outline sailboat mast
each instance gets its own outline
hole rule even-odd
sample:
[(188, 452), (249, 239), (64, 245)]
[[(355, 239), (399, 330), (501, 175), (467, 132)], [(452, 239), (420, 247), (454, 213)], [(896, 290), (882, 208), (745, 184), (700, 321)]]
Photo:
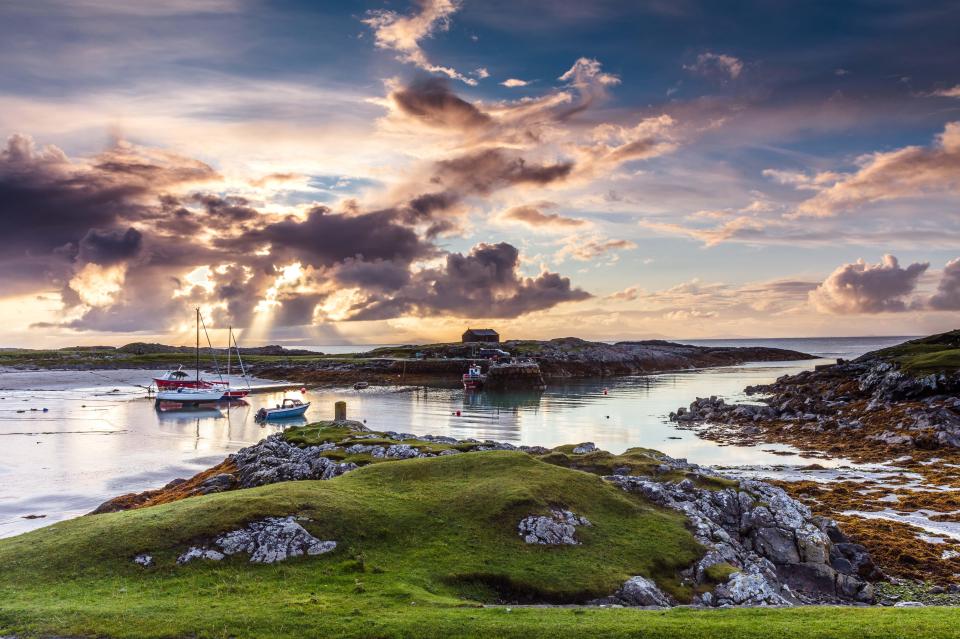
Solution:
[(229, 377), (231, 370), (231, 352), (232, 330), (232, 325), (228, 329), (227, 365), (227, 374)]
[(197, 388), (199, 388), (200, 376), (199, 366), (200, 362), (199, 349), (200, 313), (199, 307), (197, 307), (196, 312), (196, 348), (195, 352), (196, 362), (196, 376)]

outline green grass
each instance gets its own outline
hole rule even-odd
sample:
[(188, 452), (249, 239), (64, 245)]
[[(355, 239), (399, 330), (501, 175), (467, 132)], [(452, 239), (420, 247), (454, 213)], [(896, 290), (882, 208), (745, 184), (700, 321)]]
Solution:
[[(676, 574), (702, 553), (678, 513), (663, 511), (588, 474), (557, 467), (516, 452), (489, 452), (371, 465), (331, 481), (290, 482), (190, 499), (157, 507), (74, 519), (0, 542), (0, 632), (40, 632), (129, 636), (123, 628), (134, 618), (145, 635), (185, 636), (200, 628), (215, 635), (275, 636), (275, 629), (322, 628), (321, 619), (300, 618), (304, 615), (334, 615), (348, 629), (354, 607), (367, 616), (391, 610), (398, 622), (421, 609), (445, 610), (502, 600), (517, 601), (580, 602), (611, 593), (630, 575), (641, 574), (655, 579), (666, 590), (681, 598), (689, 595)], [(341, 546), (329, 555), (291, 560), (275, 566), (252, 566), (239, 556), (217, 564), (174, 565), (176, 556), (192, 543), (266, 516), (288, 514), (310, 517), (305, 526), (320, 539), (336, 539)], [(595, 525), (578, 529), (581, 546), (548, 547), (525, 544), (517, 535), (516, 524), (527, 514), (546, 512), (551, 506), (563, 506), (587, 517)], [(140, 552), (152, 552), (159, 565), (146, 571), (130, 561)]]
[(956, 330), (910, 341), (872, 353), (869, 355), (897, 362), (905, 372), (915, 375), (927, 375), (933, 373), (950, 373), (960, 370), (960, 330)]
[[(371, 465), (330, 481), (291, 482), (188, 499), (163, 506), (74, 519), (0, 542), (0, 634), (117, 637), (281, 638), (322, 637), (546, 637), (772, 637), (944, 637), (956, 632), (960, 614), (952, 609), (911, 610), (818, 608), (793, 610), (657, 611), (571, 607), (480, 606), (497, 600), (575, 602), (610, 593), (630, 575), (644, 574), (678, 597), (689, 595), (676, 576), (701, 553), (678, 513), (663, 511), (586, 473), (549, 464), (522, 453), (497, 451)], [(175, 557), (189, 545), (263, 517), (291, 514), (310, 517), (304, 524), (315, 536), (340, 542), (335, 552), (269, 566), (250, 565), (242, 556), (175, 567)], [(594, 526), (578, 528), (579, 546), (547, 547), (524, 544), (515, 531), (520, 517), (562, 505), (590, 519)], [(299, 437), (330, 437), (337, 429), (322, 425), (300, 429)], [(145, 570), (130, 561), (140, 552), (152, 552), (158, 565)]]

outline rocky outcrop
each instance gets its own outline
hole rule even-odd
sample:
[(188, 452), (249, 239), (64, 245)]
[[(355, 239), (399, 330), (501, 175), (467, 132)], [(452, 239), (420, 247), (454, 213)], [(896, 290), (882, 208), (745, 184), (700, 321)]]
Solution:
[(323, 554), (334, 550), (337, 545), (335, 541), (322, 541), (316, 538), (300, 525), (293, 516), (282, 518), (268, 518), (248, 524), (246, 527), (220, 535), (208, 545), (196, 546), (190, 548), (178, 557), (177, 564), (182, 565), (195, 560), (206, 560), (219, 561), (225, 557), (241, 553), (249, 554), (249, 562), (269, 564), (283, 561), (292, 557)]
[(285, 441), (281, 433), (276, 433), (254, 445), (240, 450), (231, 458), (238, 469), (235, 473), (239, 487), (247, 488), (284, 481), (312, 479), (324, 480), (333, 478), (355, 469), (358, 465), (351, 463), (339, 463), (323, 455), (334, 446), (315, 446), (301, 448)]
[(580, 545), (575, 536), (577, 526), (590, 526), (591, 524), (586, 518), (576, 515), (568, 510), (552, 509), (549, 516), (533, 515), (526, 517), (519, 522), (518, 529), (520, 535), (527, 544), (555, 545)]
[[(708, 551), (688, 572), (687, 578), (699, 585), (712, 584), (721, 573), (723, 580), (712, 592), (701, 595), (700, 602), (706, 605), (787, 605), (797, 603), (852, 601), (865, 602), (873, 599), (872, 585), (866, 580), (881, 577), (862, 546), (849, 543), (832, 521), (813, 516), (807, 507), (792, 499), (781, 489), (759, 481), (741, 480), (735, 488), (700, 488), (690, 478), (677, 482), (658, 482), (646, 477), (616, 475), (605, 478), (626, 490), (638, 493), (654, 503), (685, 513), (696, 538)], [(693, 476), (718, 477), (702, 468), (667, 458), (666, 463)]]
[(818, 436), (835, 437), (847, 436), (860, 445), (874, 443), (880, 447), (901, 447), (927, 450), (960, 448), (960, 399), (956, 395), (960, 387), (960, 375), (944, 373), (919, 377), (906, 374), (891, 362), (872, 360), (864, 362), (848, 362), (780, 378), (774, 384), (748, 387), (747, 394), (759, 396), (756, 404), (729, 404), (717, 397), (697, 398), (688, 406), (670, 414), (670, 419), (680, 424), (737, 427), (736, 433), (747, 438), (760, 435), (772, 426), (787, 439)]

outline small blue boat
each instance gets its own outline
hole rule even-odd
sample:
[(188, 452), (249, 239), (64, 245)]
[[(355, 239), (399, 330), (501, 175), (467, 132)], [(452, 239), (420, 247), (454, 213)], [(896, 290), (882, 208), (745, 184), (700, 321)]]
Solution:
[(255, 419), (258, 421), (268, 421), (288, 419), (303, 416), (306, 411), (310, 406), (310, 402), (303, 402), (297, 399), (285, 398), (282, 404), (272, 408), (262, 407), (256, 414)]

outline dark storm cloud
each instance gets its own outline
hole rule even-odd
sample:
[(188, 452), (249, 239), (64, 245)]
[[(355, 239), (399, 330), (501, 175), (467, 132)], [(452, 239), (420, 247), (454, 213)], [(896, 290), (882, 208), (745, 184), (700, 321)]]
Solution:
[(139, 253), (143, 244), (143, 237), (141, 232), (131, 227), (125, 230), (119, 229), (90, 229), (84, 237), (80, 240), (78, 258), (84, 262), (92, 262), (103, 265), (108, 265), (129, 260)]
[(541, 186), (568, 178), (575, 163), (567, 161), (550, 164), (532, 164), (504, 149), (494, 148), (435, 163), (433, 182), (444, 185), (453, 190), (468, 195), (487, 195), (497, 190), (520, 184), (529, 184)]
[(56, 148), (37, 149), (29, 137), (14, 134), (0, 153), (0, 221), (3, 225), (5, 241), (0, 246), (0, 256), (46, 254), (70, 244), (75, 245), (93, 229), (111, 228), (120, 223), (151, 217), (157, 194), (166, 188), (190, 182), (216, 179), (216, 173), (205, 164), (171, 155), (162, 155), (152, 164), (129, 148), (115, 148), (101, 154), (92, 165), (74, 165)]
[[(73, 162), (55, 148), (37, 149), (27, 137), (15, 136), (0, 154), (0, 214), (9, 240), (0, 249), (0, 262), (9, 278), (27, 278), (29, 287), (7, 286), (7, 290), (35, 290), (40, 286), (58, 289), (65, 307), (84, 310), (82, 315), (61, 325), (72, 329), (119, 332), (164, 331), (199, 304), (212, 304), (215, 325), (250, 326), (259, 300), (274, 300), (272, 326), (299, 326), (313, 323), (317, 308), (331, 292), (330, 283), (359, 290), (369, 301), (356, 310), (357, 318), (392, 317), (405, 313), (511, 317), (590, 296), (553, 272), (530, 278), (520, 277), (518, 250), (509, 244), (480, 245), (467, 255), (449, 253), (443, 268), (416, 270), (415, 263), (445, 255), (432, 239), (457, 227), (454, 209), (466, 199), (521, 184), (544, 185), (567, 178), (573, 163), (531, 164), (512, 150), (493, 148), (434, 163), (420, 194), (389, 208), (366, 212), (357, 204), (342, 214), (318, 205), (302, 216), (279, 217), (236, 195), (190, 190), (219, 179), (215, 171), (203, 163), (155, 150), (119, 145), (86, 162)], [(305, 270), (297, 284), (269, 294), (283, 266), (299, 261)], [(100, 291), (91, 264), (108, 267), (121, 289)], [(445, 103), (438, 87), (426, 89), (437, 94), (417, 104)], [(461, 109), (463, 105), (448, 100), (443, 108)]]
[(390, 96), (401, 112), (430, 126), (468, 130), (482, 128), (491, 124), (491, 117), (469, 102), (464, 100), (451, 91), (447, 81), (441, 78), (431, 77), (416, 81), (408, 86), (392, 92)]
[(344, 261), (336, 267), (333, 273), (334, 277), (339, 284), (349, 287), (356, 287), (367, 290), (386, 291), (394, 291), (406, 285), (410, 279), (410, 273), (408, 263), (381, 260), (373, 261), (365, 261), (350, 258)]
[(519, 274), (519, 251), (508, 243), (476, 245), (467, 256), (460, 253), (448, 254), (444, 266), (436, 269), (427, 269), (413, 275), (411, 282), (392, 297), (373, 301), (359, 306), (349, 319), (356, 320), (371, 320), (386, 319), (408, 314), (431, 315), (449, 314), (467, 317), (486, 318), (498, 317), (511, 318), (527, 313), (552, 307), (562, 302), (583, 300), (591, 297), (589, 293), (571, 286), (570, 280), (555, 273), (544, 272), (535, 278), (523, 277)]
[(333, 213), (326, 206), (313, 207), (304, 220), (291, 217), (247, 233), (240, 237), (221, 240), (220, 244), (227, 248), (254, 251), (269, 243), (273, 248), (273, 255), (300, 260), (303, 264), (318, 267), (329, 267), (349, 258), (361, 258), (367, 260), (396, 260), (408, 263), (413, 260), (431, 255), (435, 252), (435, 248), (421, 240), (414, 230), (397, 223), (395, 211), (390, 210), (352, 215)]
[(242, 197), (230, 196), (222, 197), (211, 194), (195, 194), (190, 197), (192, 201), (202, 205), (209, 216), (223, 222), (241, 222), (251, 220), (259, 216), (258, 211), (250, 206), (248, 200)]

